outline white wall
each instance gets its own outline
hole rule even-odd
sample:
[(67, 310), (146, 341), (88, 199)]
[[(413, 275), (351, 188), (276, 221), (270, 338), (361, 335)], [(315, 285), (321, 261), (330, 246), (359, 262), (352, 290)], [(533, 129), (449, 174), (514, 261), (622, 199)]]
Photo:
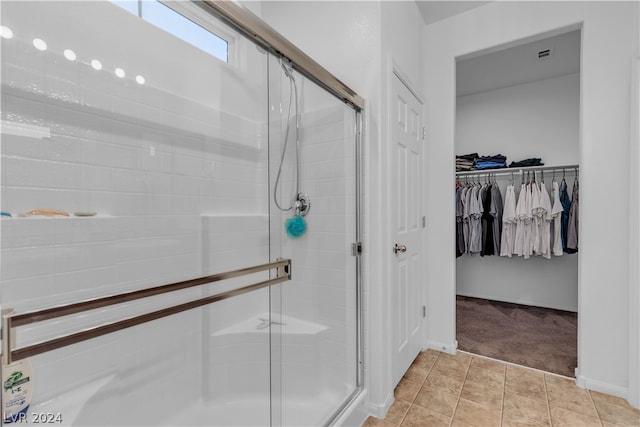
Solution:
[[(456, 98), (455, 154), (478, 153), (482, 155), (504, 154), (508, 163), (534, 157), (542, 158), (546, 166), (579, 164), (579, 73), (562, 76)], [(533, 257), (527, 260), (519, 257), (510, 258), (495, 256), (482, 257), (464, 254), (456, 260), (456, 278), (457, 294), (474, 297), (574, 311), (578, 309), (578, 254), (568, 254), (548, 260), (541, 257)], [(498, 176), (497, 181), (504, 197), (506, 187), (509, 183), (509, 176)], [(551, 194), (552, 172), (546, 172), (545, 177), (547, 191)], [(570, 192), (572, 186), (574, 171), (570, 170), (565, 174)], [(519, 191), (520, 176), (516, 175), (515, 185)], [(562, 171), (554, 174), (559, 182)]]
[[(629, 160), (631, 172), (630, 199), (630, 244), (629, 259), (630, 268), (629, 311), (631, 315), (630, 325), (640, 325), (640, 289), (636, 284), (640, 282), (640, 263), (635, 262), (640, 258), (640, 195), (638, 191), (640, 187), (640, 174), (639, 168), (633, 168), (634, 165), (640, 164), (640, 51), (632, 63), (633, 88), (632, 95), (632, 107), (630, 111), (632, 130), (631, 152)], [(640, 358), (640, 329), (630, 327), (629, 340), (630, 351), (629, 364), (629, 376), (632, 380), (630, 384), (629, 399), (635, 406), (640, 406), (640, 368), (640, 364), (634, 362)], [(633, 378), (638, 379), (633, 382)]]
[[(432, 124), (427, 165), (429, 199), (439, 201), (438, 206), (428, 206), (432, 225), (428, 230), (428, 273), (430, 325), (430, 341), (434, 344), (455, 342), (455, 322), (454, 197), (451, 187), (441, 182), (454, 182), (454, 168), (441, 159), (452, 159), (454, 155), (455, 57), (566, 27), (582, 24), (583, 36), (581, 73), (581, 146), (580, 150), (581, 182), (579, 301), (578, 384), (626, 398), (630, 386), (629, 369), (629, 353), (628, 341), (630, 329), (639, 327), (630, 323), (628, 302), (629, 292), (628, 224), (629, 216), (626, 201), (629, 190), (629, 165), (625, 160), (629, 154), (629, 123), (630, 59), (637, 51), (638, 4), (634, 2), (495, 2), (427, 27), (424, 33), (425, 49), (425, 77), (427, 97), (427, 116)], [(604, 228), (602, 218), (610, 218)], [(609, 206), (620, 207), (613, 212)]]
[(500, 153), (506, 156), (508, 163), (538, 156), (548, 166), (577, 164), (579, 159), (579, 100), (580, 82), (579, 73), (562, 76), (456, 98), (455, 153), (459, 155), (476, 152), (482, 155), (491, 155)]

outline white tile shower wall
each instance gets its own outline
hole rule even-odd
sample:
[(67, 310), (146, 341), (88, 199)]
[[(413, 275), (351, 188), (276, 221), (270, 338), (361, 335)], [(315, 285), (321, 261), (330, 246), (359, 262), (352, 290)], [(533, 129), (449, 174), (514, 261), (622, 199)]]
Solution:
[[(233, 270), (269, 262), (269, 240), (268, 215), (204, 215), (202, 219), (202, 270), (204, 275)], [(256, 292), (254, 298), (243, 297), (240, 303), (232, 299), (218, 303), (212, 306), (210, 316), (210, 328), (211, 332), (228, 327), (251, 316), (268, 311), (268, 300), (262, 292)], [(248, 284), (269, 278), (269, 274), (265, 272), (241, 278), (233, 279), (224, 282), (225, 287), (237, 286), (242, 283)]]
[[(268, 327), (258, 328), (260, 324), (269, 319), (270, 303), (269, 288), (256, 291), (218, 302), (207, 308), (203, 321), (202, 339), (204, 344), (202, 371), (203, 385), (203, 398), (209, 402), (216, 402), (215, 407), (224, 410), (224, 404), (246, 398), (250, 395), (258, 399), (270, 399), (270, 343)], [(267, 215), (204, 215), (202, 219), (202, 267), (204, 275), (261, 264), (269, 262), (269, 219)], [(252, 283), (270, 278), (267, 273), (262, 273), (225, 281), (225, 287)], [(252, 329), (246, 332), (223, 334), (219, 332), (235, 325), (253, 320)], [(240, 424), (243, 414), (238, 414)]]
[[(315, 337), (314, 358), (296, 359), (301, 352), (284, 350), (301, 344), (292, 337), (282, 335), (283, 359), (283, 395), (318, 394), (328, 391), (346, 396), (354, 385), (355, 371), (355, 312), (355, 257), (351, 257), (351, 243), (355, 241), (355, 113), (335, 100), (333, 106), (303, 113), (300, 120), (301, 132), (301, 191), (311, 196), (312, 208), (306, 217), (308, 232), (298, 239), (291, 239), (282, 232), (282, 255), (293, 259), (293, 280), (282, 287), (282, 312), (286, 315), (318, 323), (329, 328)], [(307, 366), (305, 378), (318, 386), (303, 392), (297, 387), (301, 365)], [(291, 214), (285, 212), (280, 220), (284, 222)], [(310, 93), (314, 89), (306, 88), (305, 93)]]
[[(65, 208), (70, 211), (91, 210), (113, 215), (148, 214), (181, 214), (205, 212), (254, 212), (265, 204), (266, 182), (266, 169), (258, 164), (266, 159), (263, 150), (234, 146), (232, 142), (220, 140), (203, 135), (180, 134), (181, 130), (158, 125), (158, 129), (142, 129), (138, 125), (126, 123), (108, 114), (100, 118), (90, 117), (91, 121), (79, 110), (49, 105), (47, 118), (63, 124), (65, 128), (53, 132), (51, 138), (36, 139), (12, 135), (3, 135), (3, 209), (16, 213), (43, 206)], [(3, 99), (3, 110), (18, 114), (26, 121), (32, 120), (32, 107), (40, 107), (39, 101), (7, 95)], [(248, 127), (244, 124), (225, 120), (229, 127)], [(256, 132), (260, 132), (260, 126), (248, 126)]]
[[(15, 2), (3, 4), (2, 24), (12, 23), (16, 38), (2, 41), (2, 122), (23, 131), (2, 134), (2, 210), (15, 214), (37, 208), (98, 212), (93, 218), (15, 218), (2, 220), (2, 304), (20, 311), (109, 294), (199, 276), (202, 270), (202, 214), (267, 214), (267, 180), (264, 112), (266, 91), (248, 80), (260, 67), (232, 68), (212, 62), (181, 42), (104, 2), (75, 3), (73, 10), (58, 7), (57, 2), (43, 3), (39, 9)], [(175, 405), (162, 390), (182, 388), (179, 400), (186, 401), (199, 397), (201, 354), (201, 312), (194, 311), (35, 357), (38, 384), (36, 403), (45, 402), (95, 378), (116, 375), (90, 402), (95, 418), (85, 418), (86, 423), (157, 424), (141, 417)], [(167, 52), (181, 53), (194, 68), (186, 70), (170, 55), (160, 55), (172, 68), (166, 69), (146, 53), (130, 63), (155, 65), (144, 86), (134, 84), (131, 76), (119, 80), (105, 68), (101, 73), (90, 68), (87, 58), (71, 63), (61, 56), (62, 38), (85, 22), (97, 26), (78, 42), (101, 45), (104, 38), (117, 46), (127, 42), (130, 48), (104, 52), (106, 59), (122, 52), (150, 52), (129, 41), (151, 39)], [(28, 342), (166, 305), (166, 297), (157, 302), (134, 304), (50, 323), (45, 328), (22, 327), (20, 339)], [(21, 30), (30, 26), (49, 34), (50, 51), (37, 52)], [(109, 402), (119, 408), (127, 407), (126, 398), (139, 402), (145, 393), (155, 396), (146, 407), (109, 417)], [(111, 26), (122, 19), (129, 20), (115, 34)], [(246, 61), (249, 65), (261, 62), (262, 53), (258, 59)], [(34, 125), (47, 132), (34, 132)], [(135, 37), (124, 36), (135, 31)]]
[[(26, 70), (37, 70), (31, 81), (40, 92), (54, 91), (66, 98), (105, 109), (124, 100), (136, 101), (136, 88), (161, 87), (172, 93), (201, 104), (216, 107), (223, 105), (226, 112), (239, 117), (264, 117), (264, 107), (246, 102), (265, 89), (260, 80), (264, 73), (267, 56), (257, 51), (252, 43), (236, 35), (229, 28), (225, 32), (231, 43), (229, 64), (224, 63), (190, 44), (106, 1), (73, 3), (73, 8), (63, 2), (39, 4), (38, 9), (26, 2), (8, 2), (3, 5), (2, 24), (12, 28), (15, 37), (3, 44), (3, 52), (17, 48), (25, 56)], [(47, 41), (48, 50), (40, 53), (31, 44), (31, 38), (38, 36)], [(61, 55), (64, 48), (72, 48), (78, 55), (77, 61), (68, 61)], [(180, 100), (174, 100), (164, 110), (181, 114), (183, 105)], [(53, 58), (51, 75), (37, 73), (44, 64), (45, 58)], [(215, 28), (224, 26), (210, 17), (199, 21), (215, 32)], [(50, 88), (45, 85), (48, 78), (67, 81), (66, 92), (57, 83)], [(152, 93), (154, 99), (146, 104), (153, 106), (167, 104), (168, 99), (157, 99), (162, 94)], [(88, 65), (91, 59), (100, 59), (103, 67), (99, 72)], [(115, 67), (126, 69), (126, 76), (120, 80), (112, 74)], [(147, 80), (143, 86), (136, 84), (134, 78), (138, 73)], [(78, 81), (81, 90), (80, 97), (71, 97), (78, 89)], [(208, 114), (196, 114), (198, 119), (209, 119)], [(96, 94), (97, 105), (87, 101), (92, 97)], [(87, 95), (84, 89), (92, 91)]]

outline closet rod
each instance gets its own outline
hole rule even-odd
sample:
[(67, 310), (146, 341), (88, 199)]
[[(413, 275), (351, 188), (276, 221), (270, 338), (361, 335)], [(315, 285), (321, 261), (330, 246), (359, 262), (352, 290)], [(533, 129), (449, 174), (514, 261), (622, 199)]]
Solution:
[(563, 166), (535, 166), (529, 167), (507, 168), (489, 169), (465, 171), (456, 171), (456, 177), (463, 176), (467, 176), (486, 175), (490, 174), (495, 176), (499, 176), (515, 174), (521, 175), (523, 173), (527, 171), (565, 171), (578, 170), (580, 165), (565, 165)]

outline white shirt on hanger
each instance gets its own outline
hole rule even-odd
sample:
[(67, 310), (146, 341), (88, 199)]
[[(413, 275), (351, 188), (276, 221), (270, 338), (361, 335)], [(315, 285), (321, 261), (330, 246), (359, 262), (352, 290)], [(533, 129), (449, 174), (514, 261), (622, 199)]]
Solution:
[(541, 224), (543, 221), (542, 217), (544, 213), (540, 203), (540, 192), (537, 183), (533, 182), (530, 184), (531, 192), (531, 206), (532, 226), (531, 228), (533, 233), (532, 244), (532, 254), (541, 255), (541, 242), (542, 238), (541, 233)]
[(540, 206), (544, 213), (541, 217), (540, 240), (540, 255), (548, 259), (551, 258), (550, 235), (550, 229), (552, 217), (551, 214), (552, 208), (550, 198), (545, 186), (544, 182), (541, 182), (540, 187)]
[(517, 218), (514, 185), (508, 185), (506, 189), (502, 221), (503, 225), (501, 239), (500, 256), (506, 256), (510, 258), (515, 252), (515, 245)]
[(559, 185), (557, 181), (553, 181), (552, 186), (552, 192), (553, 204), (551, 212), (551, 216), (553, 221), (552, 248), (552, 252), (554, 256), (562, 256), (564, 252), (563, 251), (561, 236), (561, 223), (563, 207), (559, 197)]
[(522, 184), (516, 207), (516, 214), (517, 218), (516, 227), (515, 242), (514, 253), (519, 256), (524, 256), (525, 252), (525, 243), (527, 231), (526, 229), (527, 225), (526, 222), (527, 218), (526, 205), (526, 194), (527, 192), (525, 184)]

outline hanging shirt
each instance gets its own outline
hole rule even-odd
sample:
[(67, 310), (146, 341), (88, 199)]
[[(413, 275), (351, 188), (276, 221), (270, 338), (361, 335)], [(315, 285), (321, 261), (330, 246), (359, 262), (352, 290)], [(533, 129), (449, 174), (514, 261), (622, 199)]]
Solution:
[(571, 254), (576, 252), (576, 250), (568, 247), (567, 245), (567, 241), (569, 225), (569, 213), (571, 205), (571, 201), (568, 194), (566, 181), (563, 179), (560, 185), (560, 200), (562, 204), (563, 208), (561, 223), (561, 236), (563, 248), (564, 252)]
[(526, 222), (527, 217), (526, 208), (527, 203), (526, 198), (526, 185), (522, 183), (516, 206), (516, 228), (514, 254), (520, 256), (524, 256), (525, 250), (525, 243), (527, 231), (526, 229), (528, 226)]
[(464, 188), (462, 185), (457, 185), (455, 195), (456, 199), (456, 257), (461, 256), (464, 252), (463, 227), (462, 219), (463, 215), (463, 205), (461, 196)]
[(572, 193), (572, 197), (568, 221), (567, 244), (567, 249), (577, 253), (578, 250), (578, 224), (579, 204), (578, 189), (579, 185), (577, 179), (574, 182)]
[(504, 208), (502, 218), (502, 229), (500, 249), (500, 256), (506, 256), (510, 258), (515, 252), (516, 226), (518, 219), (517, 220), (515, 193), (513, 185), (508, 185), (505, 194)]
[(501, 245), (502, 224), (503, 208), (503, 201), (499, 186), (495, 182), (491, 187), (491, 210), (490, 212), (494, 219), (493, 222), (493, 231), (494, 255), (500, 255)]
[(492, 193), (490, 184), (485, 184), (482, 188), (480, 199), (478, 200), (482, 202), (482, 247), (481, 256), (490, 255), (494, 255), (493, 227), (494, 217), (491, 213), (491, 209)]
[(470, 234), (469, 225), (469, 219), (470, 211), (469, 213), (470, 203), (471, 187), (465, 186), (462, 193), (461, 197), (463, 204), (463, 230), (464, 250), (465, 253), (469, 253), (469, 238)]
[(476, 185), (472, 187), (470, 198), (469, 221), (470, 236), (469, 239), (469, 253), (477, 253), (482, 251), (482, 227), (481, 222), (482, 210), (479, 198), (481, 187)]
[(535, 237), (532, 206), (533, 198), (532, 185), (529, 184), (525, 186), (524, 225), (524, 232), (525, 230), (523, 245), (523, 255), (526, 260), (533, 254), (534, 239)]
[(456, 259), (462, 254), (462, 244), (461, 246), (462, 240), (462, 202), (460, 199), (460, 193), (462, 193), (462, 187), (456, 182)]
[(541, 182), (540, 191), (540, 209), (545, 212), (541, 216), (540, 239), (540, 245), (539, 250), (540, 255), (548, 259), (551, 258), (550, 230), (552, 217), (551, 213), (552, 209), (550, 198), (545, 186), (544, 182)]
[(540, 203), (540, 194), (538, 185), (534, 182), (530, 183), (531, 193), (531, 208), (532, 224), (531, 229), (532, 231), (531, 254), (539, 255), (541, 252), (541, 229), (542, 217), (544, 213)]
[(563, 208), (559, 194), (559, 185), (557, 181), (553, 181), (552, 186), (552, 193), (553, 203), (551, 212), (552, 222), (551, 232), (550, 235), (552, 251), (553, 255), (558, 256), (562, 256), (563, 252), (561, 234), (561, 225)]

